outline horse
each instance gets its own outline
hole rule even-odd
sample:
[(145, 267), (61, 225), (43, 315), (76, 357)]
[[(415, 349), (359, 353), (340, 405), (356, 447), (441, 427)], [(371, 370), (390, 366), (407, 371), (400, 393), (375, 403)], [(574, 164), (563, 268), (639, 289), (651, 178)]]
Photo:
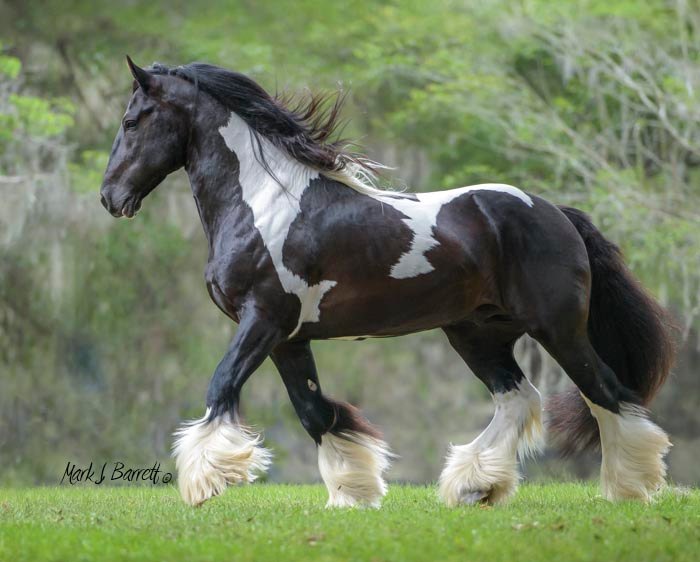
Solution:
[[(115, 139), (101, 188), (101, 203), (113, 217), (134, 217), (146, 196), (172, 172), (185, 167), (209, 248), (205, 277), (210, 298), (239, 328), (209, 383), (203, 418), (185, 423), (176, 432), (173, 448), (183, 501), (196, 507), (233, 484), (254, 481), (272, 462), (261, 435), (245, 425), (240, 415), (241, 387), (268, 356), (273, 360), (304, 429), (317, 444), (319, 472), (328, 490), (329, 507), (378, 506), (388, 490), (384, 475), (394, 457), (380, 432), (353, 406), (323, 393), (310, 345), (311, 340), (393, 337), (439, 328), (467, 366), (488, 387), (496, 407), (491, 423), (472, 443), (451, 446), (437, 488), (447, 506), (503, 503), (515, 493), (519, 480), (518, 459), (542, 449), (545, 416), (551, 436), (570, 450), (599, 446), (602, 452), (600, 480), (604, 498), (649, 500), (664, 484), (669, 437), (650, 419), (646, 408), (668, 375), (673, 359), (672, 323), (667, 313), (633, 277), (616, 245), (606, 239), (583, 211), (553, 203), (507, 184), (483, 184), (422, 194), (379, 188), (373, 178), (378, 166), (354, 152), (335, 133), (343, 100), (312, 96), (293, 105), (289, 98), (270, 94), (248, 76), (201, 62), (172, 67), (156, 63), (145, 70), (126, 57), (133, 80), (132, 94)], [(514, 360), (514, 343), (526, 333), (540, 343), (564, 370), (577, 388), (553, 396), (544, 409), (540, 395)]]

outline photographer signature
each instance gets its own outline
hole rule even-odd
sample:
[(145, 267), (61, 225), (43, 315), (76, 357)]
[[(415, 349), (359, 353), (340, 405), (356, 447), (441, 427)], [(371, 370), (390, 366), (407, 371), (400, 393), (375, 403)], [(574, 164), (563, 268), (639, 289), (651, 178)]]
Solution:
[(71, 485), (83, 482), (91, 482), (98, 486), (106, 481), (110, 482), (119, 481), (135, 482), (142, 481), (150, 481), (153, 485), (169, 483), (172, 479), (172, 473), (160, 471), (160, 462), (155, 462), (152, 467), (135, 468), (127, 466), (123, 463), (118, 461), (109, 463), (105, 461), (98, 470), (93, 462), (84, 467), (80, 467), (69, 460), (60, 483), (66, 482)]

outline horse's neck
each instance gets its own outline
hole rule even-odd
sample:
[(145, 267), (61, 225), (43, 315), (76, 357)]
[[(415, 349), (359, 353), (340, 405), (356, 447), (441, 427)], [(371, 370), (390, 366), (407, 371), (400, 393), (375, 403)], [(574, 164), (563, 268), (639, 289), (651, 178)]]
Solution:
[(262, 137), (255, 138), (247, 124), (234, 113), (230, 113), (228, 124), (218, 129), (227, 146), (239, 159), (239, 183), (243, 200), (252, 208), (257, 221), (271, 211), (298, 210), (301, 196), (311, 180), (318, 177), (318, 172), (294, 160)]
[[(227, 123), (216, 130), (205, 132), (199, 152), (200, 162), (193, 164), (188, 172), (204, 229), (212, 251), (222, 243), (221, 237), (232, 238), (235, 230), (254, 227), (259, 231), (266, 246), (272, 251), (285, 239), (292, 221), (300, 213), (302, 195), (311, 181), (319, 176), (318, 172), (292, 159), (263, 138), (256, 139), (247, 124), (235, 114), (231, 113)], [(249, 209), (253, 212), (253, 225), (245, 218)], [(226, 145), (224, 149), (219, 140), (211, 135), (220, 135)], [(236, 173), (236, 160), (239, 168)]]

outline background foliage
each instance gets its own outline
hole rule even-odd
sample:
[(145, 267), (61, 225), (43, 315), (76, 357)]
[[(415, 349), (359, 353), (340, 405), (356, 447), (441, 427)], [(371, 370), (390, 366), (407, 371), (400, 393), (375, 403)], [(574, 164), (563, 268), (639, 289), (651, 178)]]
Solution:
[[(559, 203), (570, 203), (589, 211), (606, 234), (622, 245), (635, 272), (675, 313), (680, 329), (680, 363), (654, 410), (677, 444), (670, 457), (672, 476), (687, 483), (700, 481), (700, 398), (695, 371), (700, 363), (700, 185), (700, 104), (700, 7), (696, 0), (437, 1), (251, 2), (244, 0), (121, 2), (67, 0), (0, 3), (0, 484), (57, 482), (67, 462), (114, 460), (151, 465), (155, 458), (167, 466), (171, 432), (181, 418), (201, 416), (206, 383), (235, 329), (208, 300), (202, 276), (206, 249), (184, 174), (174, 174), (150, 198), (136, 221), (115, 221), (103, 211), (97, 195), (109, 148), (131, 89), (123, 55), (127, 52), (144, 65), (156, 60), (174, 65), (200, 59), (250, 74), (271, 90), (350, 89), (347, 134), (359, 138), (369, 155), (396, 168), (390, 183), (422, 190), (492, 181), (513, 183)], [(439, 332), (358, 344), (337, 342), (315, 344), (324, 384), (331, 394), (355, 402), (384, 430), (400, 457), (391, 477), (416, 481), (435, 479), (448, 441), (466, 442), (485, 426), (493, 412), (487, 392), (468, 373)], [(243, 391), (246, 419), (263, 427), (278, 457), (270, 478), (300, 481), (316, 478), (314, 448), (296, 420), (274, 369), (266, 363)], [(522, 365), (545, 393), (567, 385), (556, 365), (529, 340), (518, 346)], [(592, 458), (565, 465), (550, 454), (527, 469), (530, 474), (591, 475)]]

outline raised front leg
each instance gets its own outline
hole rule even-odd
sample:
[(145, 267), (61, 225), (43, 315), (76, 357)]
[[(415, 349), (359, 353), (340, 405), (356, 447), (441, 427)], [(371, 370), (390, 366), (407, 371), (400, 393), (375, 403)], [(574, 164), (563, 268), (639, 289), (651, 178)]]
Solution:
[(252, 482), (257, 477), (256, 472), (264, 471), (270, 463), (271, 453), (260, 446), (262, 439), (240, 423), (238, 411), (240, 391), (245, 382), (263, 361), (281, 338), (280, 330), (256, 310), (251, 310), (242, 316), (238, 330), (226, 354), (216, 369), (209, 384), (206, 402), (207, 409), (203, 418), (186, 423), (175, 433), (176, 438), (174, 447), (180, 492), (184, 501), (192, 505), (199, 505), (211, 497), (222, 493), (227, 485), (243, 482)]
[(379, 432), (363, 417), (357, 409), (349, 404), (332, 400), (324, 396), (321, 390), (309, 341), (283, 343), (277, 346), (271, 355), (281, 375), (295, 409), (305, 429), (318, 445), (319, 470), (329, 492), (328, 507), (348, 507), (358, 505), (378, 507), (388, 488), (382, 474), (388, 469), (391, 455)]

